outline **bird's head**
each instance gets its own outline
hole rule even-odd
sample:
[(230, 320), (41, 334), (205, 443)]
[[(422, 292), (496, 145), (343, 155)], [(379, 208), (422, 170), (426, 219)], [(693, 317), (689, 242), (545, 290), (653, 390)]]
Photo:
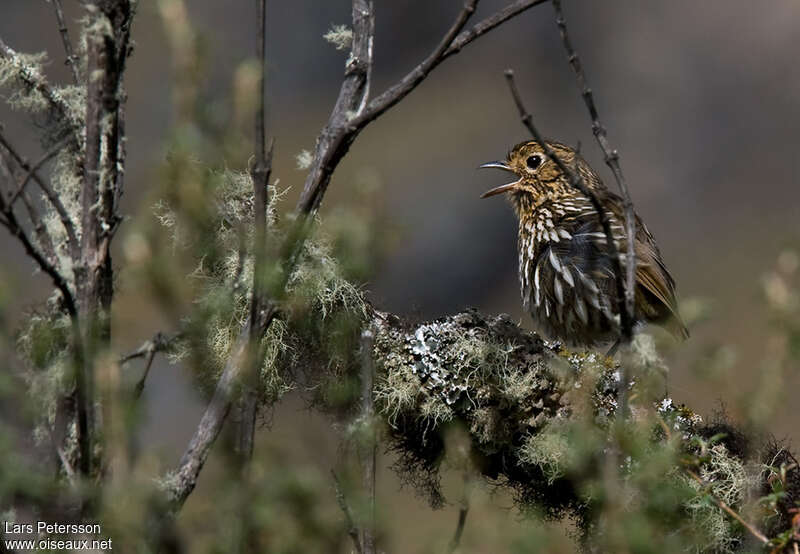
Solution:
[[(512, 173), (517, 177), (514, 181), (491, 189), (483, 194), (481, 199), (505, 193), (511, 193), (512, 203), (516, 206), (533, 203), (542, 196), (557, 196), (570, 193), (570, 186), (564, 174), (556, 163), (549, 158), (542, 144), (535, 141), (529, 141), (518, 144), (510, 151), (505, 160), (486, 163), (479, 168), (498, 168)], [(547, 144), (563, 164), (570, 168), (574, 167), (584, 172), (586, 164), (571, 147), (556, 142), (547, 142)]]

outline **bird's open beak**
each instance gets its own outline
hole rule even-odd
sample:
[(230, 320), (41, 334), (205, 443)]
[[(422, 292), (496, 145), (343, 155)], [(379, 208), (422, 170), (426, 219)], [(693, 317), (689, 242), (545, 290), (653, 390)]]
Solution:
[[(489, 190), (481, 195), (481, 198), (485, 198), (504, 193), (514, 189), (519, 184), (519, 180), (514, 182), (499, 186)], [(495, 161), (481, 164), (478, 168), (494, 168), (501, 169), (506, 171), (513, 172), (510, 166), (505, 161)]]

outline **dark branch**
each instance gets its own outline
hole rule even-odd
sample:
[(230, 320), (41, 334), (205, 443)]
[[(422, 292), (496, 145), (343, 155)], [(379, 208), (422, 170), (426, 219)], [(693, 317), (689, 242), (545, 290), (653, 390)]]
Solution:
[(625, 307), (628, 317), (623, 319), (622, 329), (625, 340), (630, 341), (633, 334), (633, 316), (635, 308), (635, 275), (636, 267), (635, 250), (636, 222), (631, 197), (619, 163), (618, 151), (612, 148), (607, 138), (606, 128), (601, 124), (591, 88), (589, 86), (578, 55), (571, 44), (560, 0), (552, 0), (556, 15), (556, 20), (569, 63), (576, 77), (577, 82), (591, 119), (593, 133), (604, 154), (604, 158), (606, 163), (612, 171), (624, 201), (626, 232), (627, 237)]
[(80, 80), (77, 67), (78, 59), (74, 54), (64, 16), (61, 0), (51, 0), (53, 4), (56, 16), (59, 26), (59, 30), (66, 55), (66, 63), (70, 68), (76, 85), (80, 85)]
[(14, 160), (26, 173), (25, 177), (20, 183), (17, 189), (8, 200), (8, 206), (12, 207), (16, 200), (23, 191), (29, 179), (32, 178), (43, 192), (58, 214), (67, 235), (67, 245), (73, 261), (77, 261), (79, 257), (79, 244), (74, 223), (65, 208), (59, 196), (37, 173), (38, 168), (59, 152), (63, 146), (63, 142), (56, 145), (32, 166), (16, 151), (3, 134), (0, 127), (0, 144), (7, 150)]
[(443, 60), (457, 53), (465, 46), (482, 35), (487, 33), (500, 25), (525, 11), (546, 1), (547, 0), (517, 0), (494, 14), (482, 20), (474, 25), (469, 29), (462, 32), (455, 38), (450, 46), (442, 55)]
[(258, 396), (257, 391), (257, 370), (260, 354), (258, 346), (267, 329), (265, 317), (269, 303), (264, 286), (266, 259), (267, 224), (266, 220), (269, 197), (269, 181), (271, 173), (274, 141), (270, 141), (267, 152), (265, 125), (266, 112), (265, 105), (266, 23), (266, 0), (256, 0), (258, 14), (257, 53), (259, 69), (258, 107), (254, 132), (255, 162), (251, 172), (253, 186), (255, 235), (253, 248), (254, 270), (250, 308), (250, 331), (251, 349), (257, 352), (247, 366), (243, 376), (244, 386), (241, 399), (237, 447), (243, 469), (248, 465), (253, 453)]
[[(0, 219), (0, 224), (6, 227), (12, 236), (16, 237), (21, 243), (27, 254), (45, 274), (50, 277), (55, 288), (59, 290), (63, 298), (65, 308), (71, 317), (77, 317), (77, 307), (72, 293), (65, 278), (47, 256), (39, 250), (27, 234), (17, 219), (12, 206), (6, 202), (4, 196), (0, 193), (0, 213), (4, 217)], [(40, 234), (40, 242), (51, 239), (44, 231), (42, 221), (35, 209), (24, 194), (23, 200), (31, 218), (32, 222), (37, 229), (37, 234)], [(53, 244), (47, 243), (51, 249)]]
[(618, 306), (621, 317), (622, 329), (632, 329), (632, 312), (628, 312), (625, 302), (625, 286), (620, 257), (606, 212), (596, 195), (586, 184), (582, 176), (564, 163), (552, 149), (535, 126), (531, 115), (525, 107), (515, 81), (513, 70), (507, 69), (505, 75), (510, 91), (519, 112), (521, 120), (536, 141), (542, 145), (548, 158), (552, 160), (567, 177), (570, 184), (588, 198), (597, 214), (605, 235), (608, 255), (616, 278), (616, 282)]

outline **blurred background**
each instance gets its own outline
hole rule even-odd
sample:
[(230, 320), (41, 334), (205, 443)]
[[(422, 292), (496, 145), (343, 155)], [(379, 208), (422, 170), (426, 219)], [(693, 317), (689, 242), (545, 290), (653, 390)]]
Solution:
[[(774, 410), (763, 423), (775, 436), (800, 442), (800, 405), (787, 393), (800, 385), (800, 370), (783, 374), (783, 388), (764, 392), (763, 382), (774, 377), (764, 362), (771, 322), (763, 298), (765, 278), (778, 263), (793, 265), (800, 242), (800, 158), (797, 153), (800, 124), (800, 76), (795, 55), (800, 49), (800, 4), (793, 0), (774, 0), (768, 4), (734, 0), (649, 2), (608, 0), (565, 2), (566, 18), (613, 145), (618, 149), (636, 208), (656, 237), (676, 282), (693, 337), (679, 346), (653, 329), (670, 370), (669, 395), (708, 418), (723, 406), (734, 419), (746, 419), (753, 391), (768, 395)], [(520, 303), (516, 273), (516, 222), (510, 208), (500, 199), (479, 200), (480, 193), (502, 182), (502, 174), (474, 170), (478, 164), (503, 157), (512, 145), (527, 138), (502, 77), (503, 69), (514, 68), (526, 104), (545, 135), (581, 147), (583, 154), (613, 188), (614, 184), (591, 134), (590, 123), (562, 49), (550, 4), (541, 5), (489, 34), (445, 62), (402, 103), (364, 130), (335, 174), (320, 216), (351, 200), (355, 181), (379, 184), (380, 223), (388, 245), (368, 283), (369, 298), (384, 310), (429, 319), (474, 306), (489, 313), (502, 312), (533, 328)], [(306, 176), (296, 163), (297, 153), (310, 150), (335, 101), (346, 56), (321, 38), (335, 24), (350, 24), (350, 3), (343, 0), (280, 2), (268, 2), (268, 132), (276, 137), (274, 176), (288, 192), (287, 206), (293, 205)], [(167, 156), (167, 135), (174, 122), (172, 62), (164, 26), (154, 0), (141, 0), (132, 32), (136, 47), (126, 76), (128, 160), (123, 212), (142, 219), (151, 210), (158, 171)], [(410, 70), (433, 48), (460, 8), (458, 1), (376, 1), (374, 94), (378, 94)], [(234, 116), (226, 102), (237, 66), (253, 54), (253, 1), (192, 0), (187, 6), (207, 59), (202, 92), (211, 116), (223, 121)], [(284, 467), (301, 467), (326, 486), (330, 461), (339, 455), (337, 441), (325, 419), (291, 396), (277, 407), (260, 435), (256, 455)], [(177, 462), (204, 406), (181, 368), (158, 360), (145, 393), (147, 405), (140, 441), (154, 446), (165, 469)], [(434, 513), (394, 476), (385, 455), (378, 492), (395, 515), (385, 514), (387, 551), (435, 551), (448, 541), (458, 513), (455, 504)], [(41, 0), (1, 0), (0, 37), (18, 52), (50, 52), (49, 79), (68, 81), (52, 6)], [(488, 490), (477, 493), (475, 516), (466, 527), (463, 543), (472, 552), (489, 552), (525, 527), (507, 499)], [(45, 294), (47, 286), (15, 242), (0, 233), (1, 275), (16, 317)], [(121, 286), (115, 316), (115, 340), (125, 352), (160, 329), (158, 311), (132, 289)], [(213, 463), (188, 503), (182, 521), (185, 532), (197, 537), (213, 533)], [(38, 152), (27, 118), (0, 107), (0, 120), (30, 159)], [(83, 9), (73, 0), (64, 3), (74, 36)], [(482, 1), (476, 21), (506, 4), (501, 0)], [(125, 243), (125, 227), (116, 247)]]

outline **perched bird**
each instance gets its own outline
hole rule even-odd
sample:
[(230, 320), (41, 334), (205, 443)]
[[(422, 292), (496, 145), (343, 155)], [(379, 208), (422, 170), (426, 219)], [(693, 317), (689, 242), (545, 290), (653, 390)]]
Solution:
[[(505, 160), (483, 164), (480, 168), (498, 168), (514, 173), (518, 180), (486, 191), (482, 198), (506, 193), (519, 220), (518, 237), (519, 275), (523, 303), (544, 332), (553, 339), (580, 346), (588, 346), (620, 339), (620, 321), (615, 276), (600, 218), (591, 201), (569, 183), (568, 176), (548, 157), (541, 143), (530, 141), (515, 145)], [(688, 331), (679, 315), (675, 294), (675, 284), (664, 263), (654, 238), (636, 214), (635, 253), (636, 264), (634, 323), (654, 322), (663, 326), (679, 339), (688, 338)], [(623, 199), (607, 189), (600, 178), (577, 152), (564, 144), (548, 142), (550, 148), (566, 167), (578, 173), (603, 206), (621, 259), (624, 274), (627, 243)]]

